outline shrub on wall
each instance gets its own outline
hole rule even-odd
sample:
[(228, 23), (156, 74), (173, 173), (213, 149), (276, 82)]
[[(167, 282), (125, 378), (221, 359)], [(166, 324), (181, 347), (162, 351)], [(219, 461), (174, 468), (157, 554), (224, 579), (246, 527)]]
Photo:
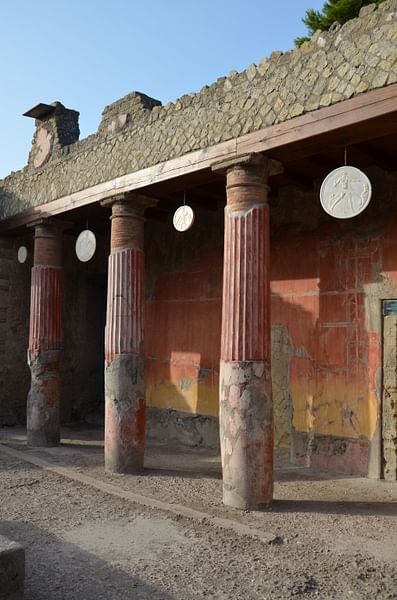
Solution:
[(318, 11), (313, 9), (308, 9), (305, 16), (302, 20), (308, 30), (309, 36), (299, 37), (295, 38), (295, 45), (300, 46), (303, 42), (308, 41), (315, 31), (320, 30), (328, 30), (335, 22), (341, 25), (350, 20), (358, 16), (362, 7), (371, 4), (379, 4), (385, 0), (330, 0), (323, 5), (322, 11)]

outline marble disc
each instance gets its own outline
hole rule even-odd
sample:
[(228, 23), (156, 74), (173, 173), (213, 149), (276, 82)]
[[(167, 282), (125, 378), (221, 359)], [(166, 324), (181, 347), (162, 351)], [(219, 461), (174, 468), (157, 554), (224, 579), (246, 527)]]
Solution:
[(20, 246), (18, 250), (17, 256), (18, 262), (22, 264), (25, 263), (26, 259), (27, 259), (28, 253), (26, 246)]
[(334, 170), (327, 175), (322, 184), (320, 191), (320, 199), (323, 209), (330, 215), (336, 218), (345, 219), (354, 217), (363, 212), (370, 202), (372, 191), (371, 183), (367, 176), (360, 170), (351, 166), (343, 166)]
[(81, 232), (78, 237), (76, 241), (75, 248), (76, 254), (78, 258), (81, 262), (87, 262), (94, 256), (96, 249), (96, 241), (95, 234), (91, 231), (87, 229)]
[(182, 232), (186, 231), (193, 225), (194, 219), (194, 213), (191, 207), (187, 205), (183, 205), (178, 208), (175, 212), (173, 218), (173, 224), (176, 230)]

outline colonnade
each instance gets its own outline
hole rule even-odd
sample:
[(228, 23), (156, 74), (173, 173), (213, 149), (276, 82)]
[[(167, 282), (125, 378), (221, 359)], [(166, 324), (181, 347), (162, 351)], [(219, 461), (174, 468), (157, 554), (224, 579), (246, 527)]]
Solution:
[[(268, 198), (268, 178), (274, 167), (274, 162), (261, 155), (250, 154), (215, 164), (212, 169), (226, 176), (226, 191), (221, 352), (220, 361), (220, 431), (223, 477), (223, 501), (227, 505), (245, 510), (271, 505), (273, 490), (273, 425), (270, 362), (269, 213)], [(144, 213), (153, 200), (134, 192), (112, 196), (106, 202), (112, 206), (105, 344), (105, 468), (110, 472), (131, 473), (143, 470), (145, 441), (145, 393), (143, 328), (144, 318)], [(30, 326), (28, 360), (31, 371), (31, 385), (28, 397), (27, 422), (27, 442), (33, 446), (53, 446), (59, 444), (60, 432), (59, 412), (60, 392), (59, 361), (62, 343), (62, 271), (61, 250), (63, 225), (49, 219), (34, 222), (34, 264), (32, 270)]]

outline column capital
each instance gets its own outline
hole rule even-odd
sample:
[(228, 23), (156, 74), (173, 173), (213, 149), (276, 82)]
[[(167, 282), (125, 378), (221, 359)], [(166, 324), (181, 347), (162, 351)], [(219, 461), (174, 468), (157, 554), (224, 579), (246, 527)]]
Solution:
[(226, 210), (235, 215), (244, 214), (256, 207), (267, 205), (268, 201), (269, 188), (268, 183), (269, 176), (281, 172), (282, 167), (279, 162), (261, 154), (257, 153), (237, 156), (215, 163), (212, 167), (213, 171), (226, 174), (227, 205)]
[(157, 199), (135, 192), (124, 192), (122, 193), (114, 194), (102, 200), (101, 205), (104, 207), (110, 207), (119, 206), (119, 212), (125, 210), (125, 214), (137, 215), (135, 216), (143, 215), (146, 209), (156, 205), (159, 201)]
[(25, 226), (30, 229), (34, 227), (36, 235), (37, 233), (43, 237), (56, 237), (64, 230), (73, 226), (71, 222), (58, 219), (51, 217), (46, 218), (44, 217), (37, 217)]
[(146, 209), (156, 204), (158, 200), (141, 194), (130, 192), (113, 195), (101, 202), (102, 206), (111, 206), (112, 212), (110, 218), (112, 223), (111, 236), (111, 252), (132, 248), (143, 250), (144, 220), (144, 214)]
[(71, 227), (71, 223), (69, 222), (56, 219), (40, 217), (28, 224), (28, 227), (34, 228), (34, 266), (61, 268), (62, 235), (63, 230)]
[(226, 175), (229, 171), (235, 168), (243, 168), (261, 170), (267, 177), (283, 173), (283, 165), (278, 161), (260, 153), (248, 153), (223, 159), (212, 164), (211, 167), (212, 171), (218, 173)]

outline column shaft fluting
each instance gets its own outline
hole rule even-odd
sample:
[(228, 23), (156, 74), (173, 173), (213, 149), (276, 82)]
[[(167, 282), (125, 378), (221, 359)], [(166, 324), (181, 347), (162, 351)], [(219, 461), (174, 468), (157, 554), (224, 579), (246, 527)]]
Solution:
[(60, 434), (59, 412), (60, 396), (60, 383), (59, 362), (62, 337), (61, 322), (62, 306), (61, 231), (51, 224), (41, 224), (35, 226), (34, 259), (31, 281), (30, 331), (29, 336), (28, 361), (31, 372), (31, 383), (27, 403), (27, 443), (34, 446), (53, 446), (59, 444)]
[(109, 257), (108, 280), (107, 313), (105, 337), (105, 467), (108, 471), (126, 473), (141, 470), (144, 464), (145, 430), (146, 411), (145, 400), (143, 337), (144, 285), (143, 218), (143, 206), (129, 202), (119, 201), (112, 204), (111, 253)]
[(227, 505), (243, 509), (255, 509), (271, 505), (273, 490), (273, 425), (270, 364), (270, 298), (269, 275), (269, 211), (267, 201), (268, 192), (266, 162), (261, 156), (250, 162), (227, 167), (227, 204), (225, 208), (225, 222), (222, 333), (220, 375), (220, 429), (223, 475), (223, 501)]

